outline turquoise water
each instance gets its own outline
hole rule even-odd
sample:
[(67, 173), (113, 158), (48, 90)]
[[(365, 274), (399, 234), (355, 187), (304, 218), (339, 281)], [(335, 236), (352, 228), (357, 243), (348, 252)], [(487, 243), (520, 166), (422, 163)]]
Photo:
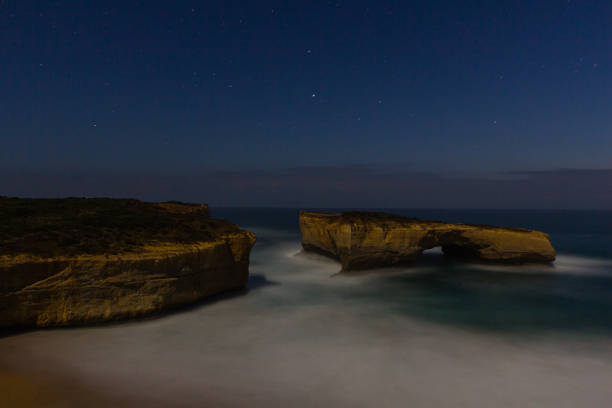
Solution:
[[(595, 334), (612, 333), (612, 212), (596, 211), (512, 211), (486, 210), (418, 210), (397, 209), (384, 211), (422, 219), (506, 226), (516, 226), (541, 230), (550, 234), (552, 242), (558, 253), (558, 260), (551, 266), (499, 266), (444, 262), (441, 253), (429, 253), (412, 267), (398, 268), (392, 271), (377, 270), (376, 285), (350, 289), (342, 295), (365, 302), (382, 302), (395, 313), (444, 324), (463, 326), (477, 330), (520, 331), (531, 333), (547, 331), (564, 331)], [(255, 230), (270, 229), (285, 233), (268, 238), (264, 232), (258, 242), (260, 247), (299, 240), (298, 210), (290, 209), (212, 209), (216, 217), (229, 219)], [(415, 269), (422, 273), (410, 273)]]
[(612, 401), (612, 212), (448, 211), (396, 210), (392, 212), (420, 218), (536, 228), (550, 233), (559, 256), (553, 265), (499, 266), (444, 261), (439, 251), (431, 250), (411, 266), (356, 273), (341, 273), (338, 262), (301, 250), (297, 210), (269, 209), (212, 209), (213, 217), (230, 219), (257, 234), (258, 240), (251, 254), (249, 289), (212, 300), (180, 312), (146, 320), (99, 327), (34, 331), (0, 338), (0, 366), (44, 376), (71, 379), (67, 390), (53, 406), (82, 406), (83, 393), (69, 388), (74, 383), (118, 401), (140, 401), (142, 406), (185, 407), (215, 406), (376, 407), (610, 407)]
[[(612, 211), (556, 210), (433, 210), (421, 209), (367, 209), (365, 210), (388, 212), (404, 216), (430, 220), (528, 228), (540, 230), (550, 234), (553, 243), (558, 252), (577, 255), (612, 259)], [(226, 218), (239, 225), (267, 229), (275, 229), (294, 233), (299, 240), (299, 210), (295, 209), (239, 208), (212, 208), (212, 215), (217, 218)], [(354, 209), (314, 209), (309, 210), (328, 212), (340, 212)]]

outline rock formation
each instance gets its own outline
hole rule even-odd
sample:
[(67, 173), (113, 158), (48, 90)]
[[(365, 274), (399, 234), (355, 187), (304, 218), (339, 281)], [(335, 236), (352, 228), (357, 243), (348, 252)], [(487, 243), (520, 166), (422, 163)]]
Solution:
[(191, 303), (221, 292), (244, 288), (247, 282), (250, 250), (255, 242), (255, 236), (227, 221), (210, 219), (208, 206), (176, 203), (145, 203), (133, 200), (89, 199), (34, 200), (0, 198), (0, 245), (0, 327), (31, 326), (56, 326), (86, 324), (139, 316)]
[(425, 221), (382, 213), (350, 212), (335, 214), (300, 211), (300, 227), (302, 234), (302, 245), (304, 250), (319, 252), (340, 260), (344, 270), (363, 269), (386, 266), (413, 261), (425, 250), (441, 246), (446, 256), (476, 259), (484, 261), (502, 263), (546, 263), (555, 260), (555, 253), (548, 235), (542, 232), (523, 229)]

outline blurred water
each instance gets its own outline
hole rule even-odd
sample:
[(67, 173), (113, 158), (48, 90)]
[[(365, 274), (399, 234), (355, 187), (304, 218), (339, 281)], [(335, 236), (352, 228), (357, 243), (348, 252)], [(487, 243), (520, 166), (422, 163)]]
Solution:
[[(0, 338), (0, 362), (16, 369), (73, 379), (81, 385), (120, 399), (154, 401), (163, 406), (328, 406), (398, 407), (402, 406), (503, 407), (608, 407), (612, 402), (612, 271), (611, 231), (609, 213), (557, 214), (522, 212), (403, 212), (423, 218), (539, 228), (550, 233), (560, 256), (553, 266), (498, 266), (444, 262), (434, 249), (410, 267), (346, 274), (339, 273), (340, 264), (320, 256), (301, 252), (296, 210), (213, 209), (214, 217), (229, 219), (255, 231), (259, 239), (252, 253), (250, 291), (221, 298), (188, 310), (154, 319), (103, 327), (37, 331)], [(60, 404), (75, 405), (68, 385)]]

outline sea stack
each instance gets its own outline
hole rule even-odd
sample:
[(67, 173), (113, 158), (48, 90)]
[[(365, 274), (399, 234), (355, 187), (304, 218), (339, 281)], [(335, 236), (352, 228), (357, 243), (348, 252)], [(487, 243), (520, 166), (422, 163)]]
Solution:
[(192, 303), (215, 294), (244, 288), (248, 279), (249, 255), (256, 236), (229, 222), (210, 218), (208, 205), (172, 203), (147, 203), (134, 200), (102, 199), (30, 199), (0, 198), (0, 289), (0, 327), (37, 327), (88, 324), (140, 316)]
[(425, 250), (440, 246), (446, 255), (451, 257), (472, 259), (489, 262), (510, 264), (531, 263), (548, 263), (553, 261), (556, 255), (547, 233), (525, 229), (426, 221), (383, 213), (365, 212), (345, 212), (340, 214), (300, 211), (300, 224), (303, 250), (318, 252), (332, 257), (341, 261), (343, 270), (355, 270), (389, 266), (413, 261)]

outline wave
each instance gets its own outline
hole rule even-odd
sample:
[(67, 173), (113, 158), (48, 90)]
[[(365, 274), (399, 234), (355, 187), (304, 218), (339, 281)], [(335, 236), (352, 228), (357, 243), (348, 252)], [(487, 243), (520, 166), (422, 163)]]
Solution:
[[(391, 268), (364, 274), (338, 274), (341, 265), (332, 259), (303, 252), (294, 233), (255, 229), (261, 237), (253, 251), (251, 273), (275, 284), (255, 286), (246, 294), (157, 319), (95, 328), (38, 331), (0, 339), (0, 350), (11, 350), (0, 357), (0, 363), (23, 370), (38, 370), (50, 376), (66, 375), (101, 393), (121, 399), (152, 399), (162, 406), (335, 406), (342, 407), (449, 406), (478, 407), (501, 406), (607, 406), (612, 397), (609, 380), (612, 376), (612, 351), (609, 334), (602, 338), (585, 336), (585, 329), (612, 329), (610, 297), (599, 276), (610, 271), (612, 260), (561, 254), (552, 267), (438, 263), (440, 254), (428, 253), (432, 258), (410, 267)], [(490, 324), (522, 331), (481, 330)], [(530, 270), (547, 278), (521, 275)], [(551, 335), (533, 336), (551, 329)], [(62, 398), (72, 398), (69, 389)]]

